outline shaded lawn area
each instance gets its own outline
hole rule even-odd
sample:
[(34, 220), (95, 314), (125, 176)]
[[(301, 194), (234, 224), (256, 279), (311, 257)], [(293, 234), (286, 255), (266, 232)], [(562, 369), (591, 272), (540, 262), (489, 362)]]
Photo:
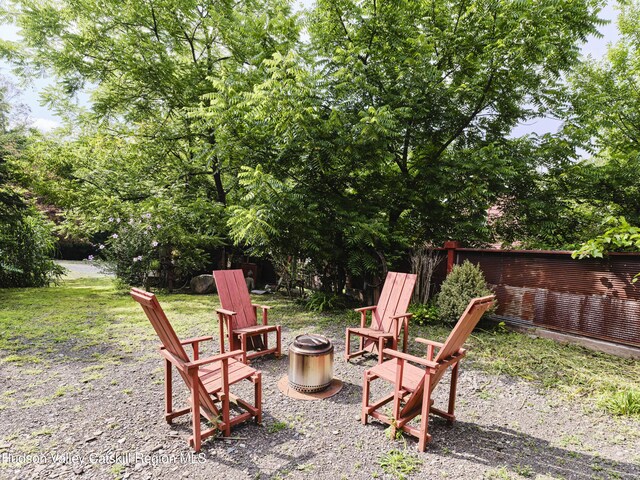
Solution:
[[(89, 363), (113, 363), (132, 356), (140, 358), (142, 344), (158, 340), (142, 311), (126, 292), (117, 289), (109, 278), (85, 278), (65, 281), (61, 286), (37, 289), (0, 289), (0, 364), (11, 364), (27, 369), (43, 369), (51, 362), (78, 361)], [(552, 340), (533, 338), (498, 327), (474, 332), (467, 344), (469, 352), (467, 365), (492, 373), (505, 374), (534, 382), (544, 388), (557, 389), (572, 400), (583, 399), (585, 409), (603, 408), (614, 414), (640, 415), (640, 362), (591, 351), (579, 346), (561, 344)], [(214, 309), (219, 306), (216, 294), (203, 296), (159, 293), (158, 297), (179, 338), (212, 334), (216, 341), (218, 330)], [(312, 330), (322, 333), (328, 329), (339, 335), (348, 326), (355, 326), (360, 318), (352, 311), (319, 314), (305, 311), (299, 303), (282, 297), (261, 296), (259, 302), (275, 307), (271, 316), (286, 328), (294, 329), (312, 326)], [(410, 325), (411, 338), (419, 336), (443, 342), (451, 328), (445, 325), (418, 326)], [(410, 342), (410, 351), (417, 355), (423, 354), (419, 345)], [(156, 355), (153, 350), (146, 354)]]

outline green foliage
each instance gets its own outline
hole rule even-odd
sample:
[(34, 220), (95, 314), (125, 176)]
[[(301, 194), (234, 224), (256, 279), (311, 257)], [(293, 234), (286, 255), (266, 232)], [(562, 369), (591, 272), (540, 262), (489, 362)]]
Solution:
[[(65, 120), (64, 129), (31, 145), (23, 166), (33, 177), (31, 187), (49, 202), (64, 209), (64, 232), (77, 238), (101, 239), (114, 232), (107, 223), (108, 217), (133, 218), (148, 211), (165, 227), (160, 242), (163, 258), (160, 263), (169, 277), (206, 266), (204, 252), (221, 245), (226, 238), (229, 197), (236, 188), (238, 165), (255, 160), (228, 142), (225, 101), (237, 102), (238, 96), (225, 99), (221, 85), (241, 93), (263, 78), (262, 62), (279, 50), (287, 51), (297, 38), (299, 28), (286, 0), (249, 0), (233, 6), (224, 1), (153, 3), (108, 1), (62, 2), (17, 1), (3, 4), (0, 16), (12, 19), (21, 29), (21, 43), (2, 42), (0, 50), (25, 77), (31, 77), (33, 69), (44, 69), (55, 81), (44, 94), (44, 101)], [(90, 96), (89, 109), (78, 107), (73, 100), (80, 92)], [(207, 116), (195, 117), (192, 112), (205, 105), (210, 108)], [(140, 249), (132, 246), (113, 255), (126, 257)], [(216, 91), (212, 97), (203, 99), (203, 95)]]
[[(369, 279), (398, 264), (408, 248), (426, 239), (435, 244), (449, 238), (464, 238), (470, 246), (493, 240), (492, 225), (487, 223), (486, 212), (491, 205), (504, 205), (503, 238), (511, 238), (524, 222), (511, 212), (524, 202), (533, 221), (540, 219), (539, 191), (527, 187), (543, 182), (536, 172), (555, 170), (567, 156), (567, 148), (553, 137), (512, 139), (511, 130), (522, 121), (556, 112), (567, 104), (563, 76), (579, 62), (579, 43), (596, 31), (601, 0), (553, 0), (505, 2), (482, 0), (427, 3), (413, 0), (398, 3), (319, 0), (303, 18), (291, 12), (289, 0), (248, 0), (232, 5), (220, 0), (155, 3), (88, 0), (84, 2), (13, 0), (2, 13), (21, 27), (22, 44), (2, 43), (2, 51), (25, 76), (42, 67), (56, 78), (56, 84), (44, 97), (69, 123), (58, 138), (42, 140), (30, 150), (37, 192), (65, 209), (65, 229), (80, 236), (105, 235), (104, 223), (110, 215), (126, 218), (138, 210), (181, 220), (182, 240), (162, 242), (175, 264), (175, 254), (215, 239), (229, 240), (244, 250), (278, 259), (279, 264), (306, 262), (328, 291), (342, 292), (349, 273)], [(72, 106), (75, 93), (91, 90), (90, 112)], [(304, 25), (307, 41), (301, 45), (299, 38)], [(215, 206), (216, 213), (200, 207), (204, 203)]]
[(379, 457), (378, 462), (384, 472), (396, 479), (403, 480), (413, 473), (417, 471), (422, 463), (419, 459), (407, 452), (406, 447), (404, 450), (394, 449), (387, 452)]
[(413, 314), (410, 321), (413, 324), (424, 326), (431, 324), (440, 320), (440, 314), (439, 307), (434, 303), (427, 304), (411, 304), (408, 310)]
[(470, 300), (476, 297), (491, 295), (492, 293), (488, 287), (483, 274), (479, 266), (466, 260), (462, 265), (455, 265), (450, 273), (445, 280), (442, 285), (436, 301), (440, 312), (440, 316), (444, 321), (451, 322), (456, 322), (462, 314), (468, 305)]
[(640, 416), (640, 390), (625, 390), (621, 391), (613, 391), (608, 395), (604, 395), (600, 400), (599, 405), (611, 414), (621, 416)]
[(22, 124), (12, 125), (12, 107), (6, 97), (9, 90), (9, 85), (0, 83), (0, 287), (14, 287), (45, 286), (54, 281), (61, 275), (62, 269), (54, 263), (52, 258), (55, 248), (55, 238), (53, 234), (53, 224), (37, 209), (33, 200), (27, 198), (27, 191), (20, 185), (22, 175), (17, 161), (26, 147), (28, 139), (26, 130)]
[(615, 218), (611, 216), (606, 223), (611, 227), (602, 234), (586, 242), (577, 250), (572, 253), (572, 257), (581, 259), (587, 257), (602, 258), (608, 252), (635, 252), (640, 251), (640, 228), (632, 226), (628, 223), (624, 217)]
[(342, 310), (346, 309), (348, 300), (344, 295), (321, 291), (314, 291), (305, 302), (305, 307), (308, 311), (320, 313), (330, 311)]
[(21, 212), (21, 215), (10, 222), (0, 222), (0, 287), (34, 287), (45, 286), (58, 279), (64, 270), (53, 262), (52, 258), (55, 248), (55, 238), (53, 234), (53, 224), (32, 206)]

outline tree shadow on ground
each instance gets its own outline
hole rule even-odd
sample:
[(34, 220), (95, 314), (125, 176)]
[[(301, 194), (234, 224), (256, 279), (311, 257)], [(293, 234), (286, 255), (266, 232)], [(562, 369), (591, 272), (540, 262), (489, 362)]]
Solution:
[[(256, 425), (252, 420), (235, 426), (232, 430), (231, 436), (227, 438), (219, 436), (205, 440), (202, 445), (201, 453), (204, 453), (206, 459), (235, 470), (242, 471), (252, 478), (270, 479), (285, 478), (291, 471), (299, 470), (312, 462), (316, 455), (313, 451), (307, 450), (297, 454), (278, 451), (279, 447), (286, 442), (297, 438), (302, 432), (290, 425), (285, 426), (282, 431), (270, 431), (265, 426), (279, 423), (278, 418), (264, 412), (261, 426)], [(189, 422), (175, 420), (171, 427), (187, 439), (191, 434), (191, 426)], [(264, 458), (270, 458), (278, 466), (270, 467), (265, 467)], [(273, 441), (265, 441), (272, 437)], [(240, 447), (240, 443), (244, 443), (244, 447)], [(256, 441), (260, 443), (256, 448)], [(257, 440), (262, 437), (262, 441)]]
[[(432, 441), (426, 451), (480, 464), (493, 469), (506, 468), (524, 476), (533, 477), (544, 474), (555, 478), (574, 479), (614, 478), (621, 479), (636, 479), (640, 477), (640, 465), (626, 462), (618, 462), (604, 458), (593, 452), (571, 450), (526, 433), (499, 426), (485, 426), (457, 421), (451, 427), (443, 419), (431, 417), (430, 432), (433, 436)], [(418, 442), (412, 436), (407, 445), (414, 448)], [(386, 425), (374, 422), (381, 427), (386, 429)]]

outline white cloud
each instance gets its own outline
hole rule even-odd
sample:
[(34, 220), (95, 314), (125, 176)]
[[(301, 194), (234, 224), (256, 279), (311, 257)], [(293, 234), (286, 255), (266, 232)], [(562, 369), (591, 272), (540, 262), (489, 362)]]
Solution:
[(50, 131), (60, 126), (60, 123), (54, 120), (43, 118), (35, 118), (32, 123), (32, 126), (45, 133)]

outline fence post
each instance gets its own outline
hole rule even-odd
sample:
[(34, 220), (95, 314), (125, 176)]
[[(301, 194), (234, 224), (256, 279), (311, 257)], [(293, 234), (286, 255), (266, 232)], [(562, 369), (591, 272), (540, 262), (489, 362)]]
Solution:
[(460, 247), (460, 242), (450, 240), (444, 242), (444, 247), (447, 251), (447, 276), (451, 272), (455, 263), (455, 250)]

